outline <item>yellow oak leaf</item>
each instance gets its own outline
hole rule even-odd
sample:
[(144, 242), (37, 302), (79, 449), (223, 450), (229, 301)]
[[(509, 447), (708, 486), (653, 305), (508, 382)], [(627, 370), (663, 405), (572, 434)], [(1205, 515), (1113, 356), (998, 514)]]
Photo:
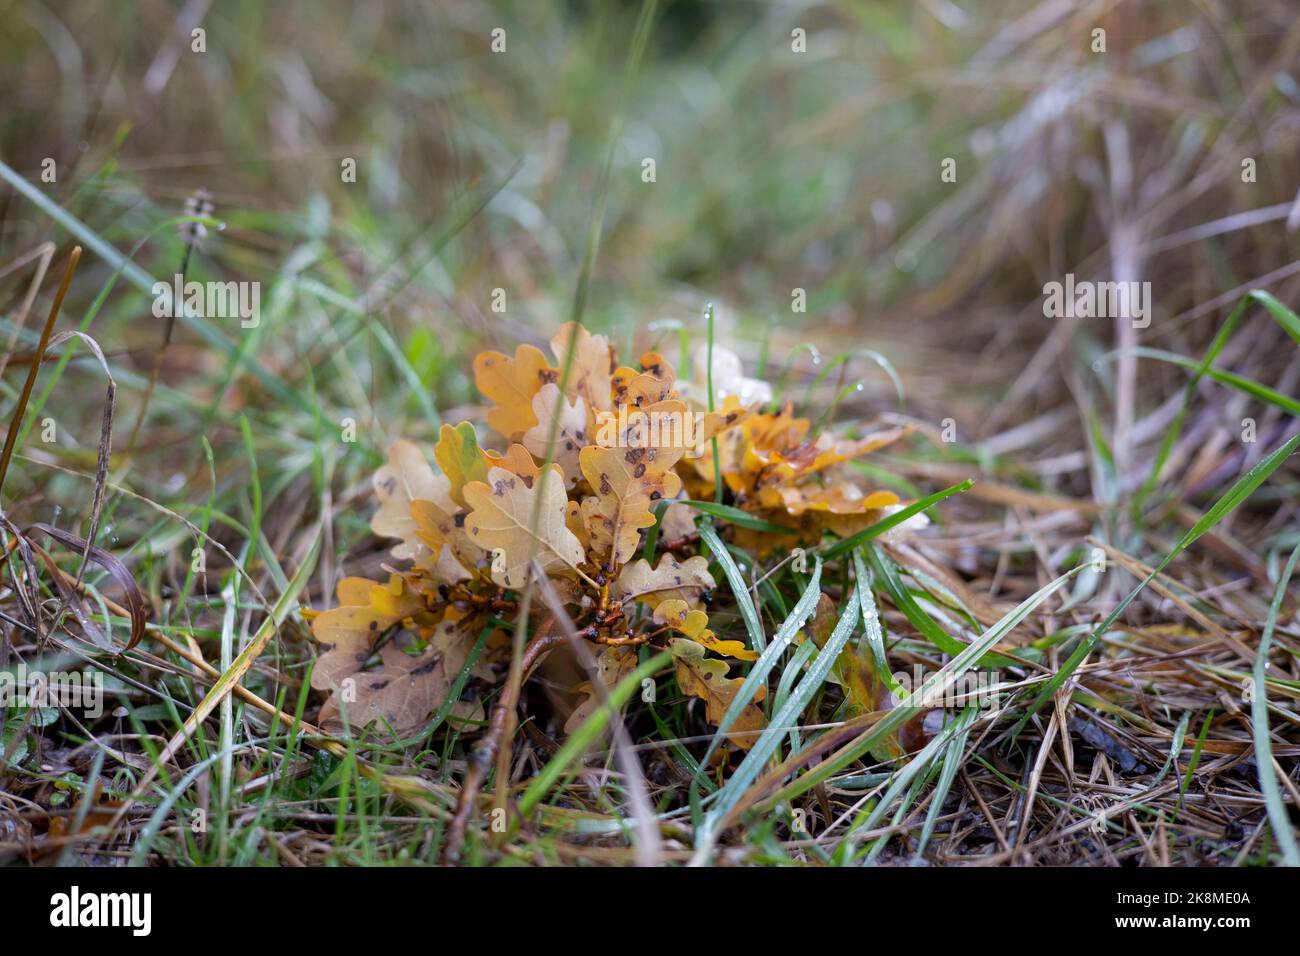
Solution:
[[(728, 666), (724, 661), (705, 657), (705, 647), (688, 639), (672, 639), (669, 649), (675, 660), (675, 671), (678, 684), (683, 693), (704, 700), (706, 707), (706, 719), (716, 727), (719, 723), (744, 682), (742, 678), (728, 678)], [(737, 746), (746, 750), (752, 747), (757, 738), (757, 733), (767, 724), (762, 711), (752, 702), (746, 704), (728, 730), (727, 739)], [(760, 684), (753, 701), (761, 701), (765, 695), (765, 688)]]
[(465, 521), (465, 527), (474, 543), (492, 553), (492, 579), (501, 586), (518, 589), (527, 581), (529, 562), (535, 560), (543, 573), (567, 569), (576, 570), (584, 558), (582, 545), (565, 524), (566, 500), (562, 473), (557, 465), (552, 465), (535, 479), (528, 479), (496, 466), (489, 470), (487, 482), (471, 482), (462, 490), (471, 510)]
[[(737, 396), (728, 396), (722, 400), (721, 407), (711, 412), (703, 412), (700, 438), (702, 442), (707, 442), (754, 416), (757, 406), (749, 407), (741, 405)], [(712, 464), (710, 455), (708, 456), (710, 469)]]
[(429, 501), (414, 501), (410, 507), (419, 540), (428, 547), (428, 551), (417, 559), (417, 567), (428, 573), (438, 582), (452, 584), (472, 577), (481, 571), (485, 556), (483, 550), (470, 540), (463, 526), (465, 514), (464, 510), (448, 511)]
[(585, 553), (588, 549), (589, 544), (587, 532), (582, 520), (580, 504), (576, 501), (570, 500), (566, 502), (565, 519), (565, 524), (581, 544)]
[(852, 482), (840, 482), (828, 487), (813, 484), (805, 485), (794, 485), (766, 486), (760, 489), (756, 497), (761, 506), (774, 509), (783, 508), (788, 514), (797, 516), (809, 512), (822, 512), (834, 515), (860, 515), (864, 513), (874, 513), (899, 502), (898, 494), (888, 491), (876, 491), (866, 495)]
[(707, 627), (708, 617), (704, 610), (690, 609), (685, 601), (678, 599), (663, 600), (654, 611), (654, 620), (661, 625), (671, 627), (702, 646), (721, 655), (744, 661), (758, 660), (758, 653), (746, 647), (742, 641), (720, 639)]
[(542, 385), (556, 380), (556, 371), (550, 367), (541, 351), (533, 346), (519, 345), (513, 359), (499, 352), (487, 351), (478, 354), (472, 364), (477, 388), (495, 403), (487, 415), (488, 425), (509, 441), (516, 441), (537, 422), (532, 407), (532, 399)]
[(500, 467), (515, 474), (528, 479), (535, 479), (539, 472), (538, 466), (531, 454), (522, 444), (511, 444), (504, 454), (485, 449), (483, 453), (489, 467)]
[[(717, 435), (718, 461), (726, 486), (739, 497), (751, 492), (769, 461), (770, 454), (775, 450), (795, 447), (802, 442), (810, 426), (810, 421), (793, 417), (792, 407), (788, 402), (778, 413), (756, 413), (753, 408), (742, 406), (734, 395), (723, 399), (721, 408), (712, 413), (706, 413), (701, 431), (706, 441)], [(696, 483), (699, 495), (706, 497), (713, 494), (714, 467), (710, 444), (703, 455), (690, 460), (699, 477)]]
[(311, 677), (312, 687), (323, 690), (336, 690), (343, 679), (361, 671), (373, 651), (373, 642), (389, 628), (403, 620), (425, 610), (425, 602), (419, 594), (409, 589), (399, 575), (391, 575), (387, 584), (356, 577), (343, 578), (337, 585), (338, 607), (319, 613), (312, 622), (312, 634), (322, 649)]
[(640, 407), (648, 406), (667, 399), (676, 398), (674, 368), (657, 352), (647, 352), (640, 358), (641, 372), (624, 366), (616, 370), (611, 378), (613, 406), (626, 405)]

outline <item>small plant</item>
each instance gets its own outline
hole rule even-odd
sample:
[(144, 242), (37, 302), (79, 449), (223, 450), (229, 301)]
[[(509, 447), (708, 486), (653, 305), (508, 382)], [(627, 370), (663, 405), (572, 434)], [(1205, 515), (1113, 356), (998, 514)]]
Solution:
[[(795, 417), (791, 407), (763, 411), (770, 389), (742, 378), (736, 357), (716, 348), (712, 399), (701, 383), (678, 382), (672, 365), (654, 351), (642, 355), (638, 369), (620, 366), (607, 338), (570, 323), (552, 341), (555, 365), (533, 346), (520, 345), (513, 356), (484, 351), (473, 362), (477, 386), (492, 402), (486, 422), (507, 443), (504, 452), (483, 448), (473, 424), (443, 425), (431, 465), (417, 446), (399, 440), (373, 479), (380, 506), (371, 523), (376, 534), (397, 539), (387, 581), (348, 577), (338, 584), (339, 606), (314, 617), (313, 633), (323, 650), (313, 673), (313, 686), (331, 693), (321, 712), (322, 725), (377, 725), (401, 736), (416, 731), (446, 700), (482, 632), (522, 610), (525, 588), (536, 585), (548, 610), (525, 658), (527, 668), (564, 638), (579, 639), (595, 661), (585, 700), (567, 717), (570, 732), (611, 688), (637, 667), (639, 647), (671, 652), (679, 689), (705, 702), (706, 718), (716, 727), (743, 681), (730, 675), (731, 662), (755, 660), (757, 652), (741, 640), (721, 638), (710, 629), (706, 606), (716, 586), (706, 555), (695, 553), (697, 500), (709, 499), (702, 509), (734, 518), (725, 528), (738, 545), (761, 553), (816, 543), (825, 531), (847, 536), (879, 520), (899, 499), (891, 492), (863, 493), (838, 467), (898, 438), (901, 428), (850, 440), (812, 433), (809, 421)], [(765, 718), (751, 700), (729, 728), (729, 741), (746, 749)], [(492, 671), (480, 658), (471, 675), (491, 680)], [(498, 631), (488, 653), (499, 653), (505, 643)]]

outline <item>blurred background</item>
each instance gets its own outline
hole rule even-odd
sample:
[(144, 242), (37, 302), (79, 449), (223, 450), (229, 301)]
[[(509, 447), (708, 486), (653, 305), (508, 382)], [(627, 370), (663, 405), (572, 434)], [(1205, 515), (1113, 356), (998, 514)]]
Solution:
[[(639, 2), (413, 2), (20, 2), (2, 4), (0, 157), (45, 196), (158, 278), (177, 272), (184, 248), (170, 222), (201, 187), (222, 222), (188, 264), (188, 279), (261, 281), (263, 320), (254, 331), (218, 319), (216, 333), (297, 394), (312, 393), (309, 415), (182, 322), (174, 333), (131, 468), (143, 491), (173, 497), (193, 473), (196, 431), (235, 441), (242, 409), (259, 441), (291, 465), (309, 460), (319, 422), (359, 415), (363, 454), (340, 466), (358, 487), (392, 436), (426, 437), (475, 397), (467, 360), (478, 348), (546, 340), (581, 299), (585, 324), (677, 356), (678, 328), (702, 342), (704, 303), (717, 304), (718, 337), (796, 400), (863, 419), (886, 411), (955, 430), (982, 468), (1029, 472), (1039, 488), (1114, 500), (1140, 483), (1181, 400), (1187, 370), (1132, 349), (1156, 349), (1195, 361), (1245, 291), (1264, 287), (1292, 306), (1300, 299), (1300, 19), (1291, 0), (1106, 0), (747, 3), (678, 1), (658, 4), (638, 63), (634, 51)], [(1290, 420), (1280, 409), (1206, 381), (1207, 401), (1189, 421), (1170, 466), (1189, 494), (1205, 492), (1275, 445)], [(123, 282), (113, 286), (89, 327), (118, 378), (118, 450), (138, 411), (163, 330), (142, 293)], [(1152, 283), (1152, 324), (1045, 318), (1042, 286), (1072, 274)], [(1253, 318), (1223, 351), (1218, 364), (1293, 395), (1300, 366), (1274, 323)], [(66, 426), (61, 455), (94, 453), (103, 373), (86, 357), (75, 359), (46, 406)], [(6, 185), (0, 192), (0, 263), (53, 239), (63, 257), (73, 239), (47, 212)], [(112, 265), (91, 253), (83, 260), (60, 327), (77, 323), (112, 278)], [(27, 288), (10, 276), (0, 306), (11, 319)], [(1238, 441), (1242, 416), (1259, 418), (1259, 444)], [(241, 464), (218, 455), (222, 480), (240, 482)], [(39, 497), (46, 473), (16, 479)], [(587, 249), (597, 249), (587, 284), (581, 280)], [(505, 312), (492, 312), (493, 289), (505, 291)], [(46, 159), (54, 159), (57, 181), (41, 181)]]

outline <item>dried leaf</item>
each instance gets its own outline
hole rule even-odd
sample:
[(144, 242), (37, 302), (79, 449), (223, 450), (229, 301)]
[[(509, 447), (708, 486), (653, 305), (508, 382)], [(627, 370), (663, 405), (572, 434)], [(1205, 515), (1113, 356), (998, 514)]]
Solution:
[[(443, 704), (473, 645), (473, 636), (460, 622), (449, 617), (434, 627), (426, 645), (417, 653), (409, 653), (393, 642), (386, 644), (380, 652), (380, 665), (372, 670), (353, 674), (355, 701), (343, 700), (349, 723), (355, 727), (364, 727), (374, 722), (380, 727), (391, 727), (398, 736), (405, 736), (421, 727), (432, 712)], [(342, 725), (339, 694), (335, 694), (322, 707), (319, 720), (327, 729)]]
[(576, 569), (584, 559), (583, 546), (565, 524), (566, 504), (562, 473), (556, 464), (533, 481), (498, 467), (490, 468), (487, 482), (472, 482), (464, 487), (464, 496), (472, 509), (464, 524), (473, 543), (493, 552), (492, 577), (501, 587), (518, 588), (526, 583), (529, 560), (536, 560), (543, 573), (566, 569)]
[(496, 403), (487, 416), (489, 426), (510, 441), (516, 441), (537, 422), (532, 406), (532, 400), (542, 385), (556, 380), (556, 371), (550, 367), (541, 351), (530, 345), (519, 345), (513, 359), (499, 352), (491, 351), (481, 353), (474, 359), (473, 368), (476, 385), (481, 392)]
[(317, 615), (312, 624), (313, 636), (322, 648), (311, 677), (312, 687), (323, 690), (338, 690), (343, 680), (361, 672), (372, 654), (375, 641), (392, 626), (426, 609), (422, 597), (408, 588), (400, 575), (391, 575), (386, 585), (357, 577), (343, 578), (336, 587), (340, 606)]
[(388, 450), (388, 462), (376, 471), (372, 482), (381, 505), (371, 521), (371, 528), (378, 536), (399, 538), (402, 542), (390, 549), (394, 558), (401, 559), (417, 558), (425, 548), (419, 539), (411, 510), (411, 503), (416, 500), (432, 502), (443, 508), (450, 508), (449, 479), (434, 472), (417, 446), (410, 442), (400, 440), (393, 443)]
[(887, 446), (913, 430), (908, 427), (891, 429), (871, 434), (856, 440), (838, 440), (825, 433), (812, 440), (784, 450), (775, 449), (768, 455), (758, 455), (764, 466), (763, 483), (796, 482), (836, 464), (842, 463)]
[(684, 453), (684, 448), (667, 445), (652, 446), (647, 416), (684, 415), (687, 407), (679, 401), (664, 401), (650, 407), (619, 435), (618, 447), (588, 446), (580, 452), (581, 471), (596, 495), (582, 501), (582, 514), (593, 558), (609, 572), (632, 559), (638, 548), (641, 530), (654, 524), (653, 506), (658, 500), (675, 497), (680, 489), (680, 478), (671, 470)]
[(679, 599), (663, 600), (654, 611), (654, 619), (657, 623), (670, 627), (709, 650), (721, 655), (744, 661), (758, 660), (758, 653), (746, 647), (741, 640), (720, 640), (707, 626), (709, 617), (703, 610), (689, 609), (685, 601)]
[[(637, 654), (632, 647), (610, 646), (603, 649), (596, 659), (597, 677), (607, 691), (611, 689), (621, 680), (637, 668)], [(585, 681), (576, 688), (587, 695), (578, 705), (565, 721), (564, 732), (570, 734), (587, 719), (600, 704), (602, 696), (594, 692), (590, 681)]]
[(675, 370), (659, 353), (646, 352), (641, 359), (642, 372), (625, 367), (616, 370), (611, 379), (613, 403), (615, 407), (622, 405), (647, 407), (663, 400), (678, 397), (675, 388)]
[(682, 561), (671, 554), (665, 554), (654, 569), (644, 558), (625, 565), (616, 582), (612, 592), (614, 598), (624, 603), (638, 599), (655, 610), (662, 601), (679, 600), (689, 607), (700, 607), (702, 595), (713, 590), (717, 585), (708, 571), (708, 559), (697, 555)]
[(687, 505), (674, 503), (669, 505), (664, 514), (660, 527), (660, 539), (666, 545), (671, 546), (683, 541), (696, 533), (695, 519), (698, 513)]
[(591, 334), (578, 323), (566, 323), (550, 342), (558, 367), (562, 369), (572, 342), (574, 352), (566, 389), (568, 395), (582, 398), (591, 415), (601, 411), (608, 411), (613, 407), (611, 395), (611, 371), (613, 367), (613, 351), (607, 336)]
[[(717, 727), (744, 682), (742, 678), (728, 678), (728, 664), (715, 658), (706, 658), (704, 646), (687, 639), (672, 639), (670, 649), (675, 659), (675, 670), (678, 684), (683, 693), (706, 701), (706, 720)], [(742, 749), (749, 749), (756, 740), (756, 733), (767, 724), (762, 712), (752, 701), (745, 706), (730, 727), (726, 738)], [(754, 700), (761, 701), (765, 695), (765, 689), (761, 684)]]
[(509, 446), (508, 450), (503, 455), (491, 450), (484, 450), (483, 454), (489, 467), (500, 467), (515, 474), (530, 480), (535, 479), (539, 473), (539, 469), (530, 452), (522, 445), (517, 443)]
[(436, 582), (451, 584), (473, 577), (485, 562), (485, 552), (470, 539), (464, 527), (466, 510), (448, 512), (432, 502), (418, 500), (411, 503), (411, 510), (417, 536), (427, 550), (417, 558), (417, 566), (431, 575)]
[(549, 460), (561, 466), (567, 488), (572, 488), (582, 476), (579, 467), (579, 453), (588, 441), (588, 415), (586, 403), (580, 396), (568, 403), (556, 384), (545, 384), (533, 399), (533, 409), (538, 422), (523, 435), (523, 446), (540, 460)]

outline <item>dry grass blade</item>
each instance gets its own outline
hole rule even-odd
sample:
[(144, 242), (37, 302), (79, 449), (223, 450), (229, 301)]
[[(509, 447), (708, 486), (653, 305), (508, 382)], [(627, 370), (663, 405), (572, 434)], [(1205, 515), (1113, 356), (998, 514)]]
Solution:
[[(34, 523), (23, 530), (24, 536), (30, 537), (31, 532), (38, 532), (70, 548), (83, 554), (109, 574), (122, 590), (125, 598), (125, 605), (130, 621), (130, 633), (128, 643), (117, 652), (128, 651), (135, 647), (144, 636), (149, 616), (149, 607), (147, 599), (124, 564), (111, 553), (74, 534), (44, 523)], [(62, 578), (56, 578), (57, 582), (62, 586)]]
[(18, 401), (13, 411), (13, 415), (0, 456), (0, 507), (3, 501), (2, 494), (5, 480), (21, 426), (40, 368), (42, 358), (48, 346), (53, 329), (81, 255), (81, 246), (74, 246), (72, 250), (57, 292), (42, 330), (34, 360), (30, 366)]

